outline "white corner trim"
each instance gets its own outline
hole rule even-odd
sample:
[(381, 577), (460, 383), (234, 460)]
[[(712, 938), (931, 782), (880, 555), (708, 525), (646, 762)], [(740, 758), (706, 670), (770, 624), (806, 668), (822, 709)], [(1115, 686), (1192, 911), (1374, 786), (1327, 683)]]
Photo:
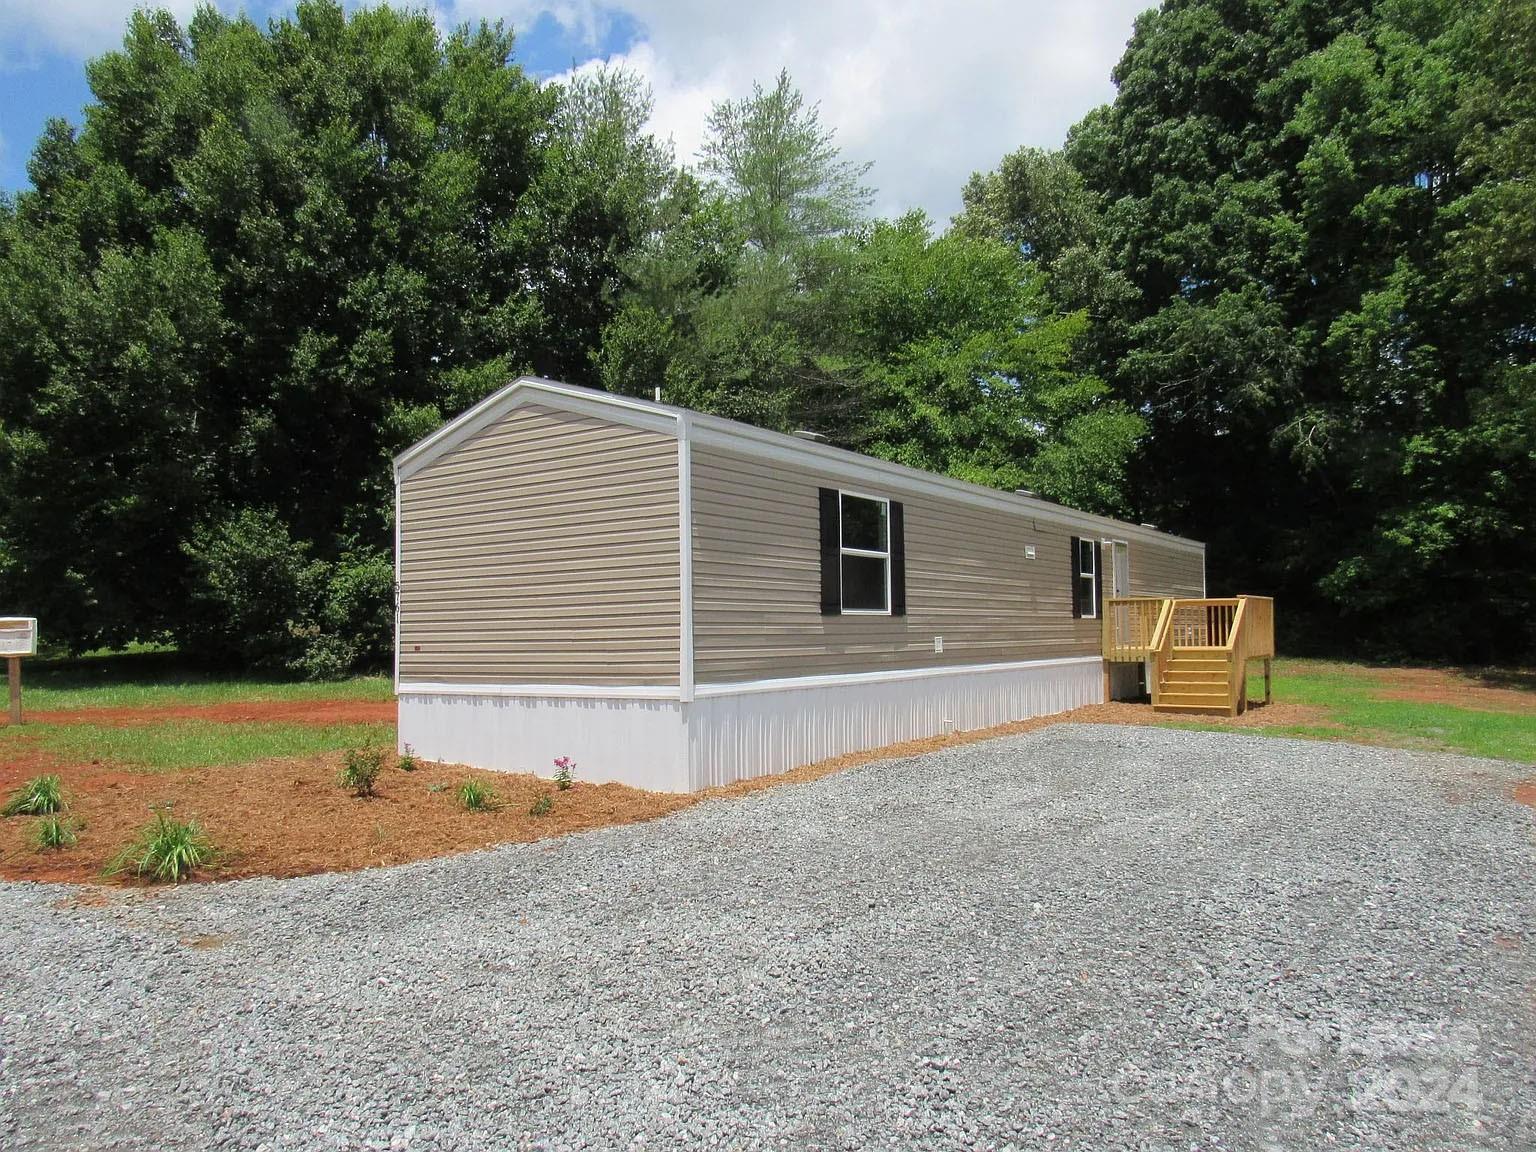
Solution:
[(679, 700), (679, 688), (670, 685), (654, 686), (639, 685), (628, 686), (537, 684), (455, 683), (449, 682), (409, 682), (397, 684), (396, 693), (401, 696), (526, 697), (553, 699)]
[(677, 460), (679, 491), (678, 511), (679, 523), (680, 628), (679, 637), (679, 679), (680, 699), (686, 703), (694, 697), (694, 618), (692, 494), (691, 455), (690, 441), (691, 429), (690, 417), (680, 411), (677, 416), (678, 455)]
[(1102, 663), (1102, 657), (1095, 655), (985, 664), (936, 666), (857, 673), (833, 674), (696, 685), (694, 695), (700, 699), (758, 693), (893, 682), (988, 673), (999, 673)]
[(401, 627), (403, 584), (401, 566), (401, 516), (400, 483), (397, 475), (393, 483), (394, 497), (394, 518), (393, 533), (394, 539), (393, 602), (393, 670), (392, 677), (394, 688), (398, 692), (400, 681), (400, 631)]
[(565, 411), (670, 435), (676, 434), (680, 416), (672, 410), (630, 398), (598, 392), (536, 377), (523, 376), (498, 390), (395, 457), (393, 465), (397, 480), (404, 480), (427, 466), (447, 452), (515, 409), (530, 404), (540, 404)]

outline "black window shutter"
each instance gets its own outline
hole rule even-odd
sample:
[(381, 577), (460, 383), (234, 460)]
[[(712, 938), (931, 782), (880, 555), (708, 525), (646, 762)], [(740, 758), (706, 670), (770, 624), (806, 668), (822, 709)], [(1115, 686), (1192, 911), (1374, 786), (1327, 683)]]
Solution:
[(890, 580), (891, 600), (890, 609), (893, 616), (906, 616), (905, 544), (904, 537), (904, 508), (901, 502), (889, 501)]
[(841, 615), (841, 575), (840, 514), (839, 493), (837, 489), (819, 488), (820, 512), (821, 600), (821, 615)]
[(1095, 586), (1097, 599), (1096, 608), (1096, 616), (1103, 618), (1105, 594), (1105, 576), (1103, 566), (1103, 557), (1102, 546), (1101, 542), (1094, 542), (1094, 560)]
[(1083, 608), (1081, 597), (1080, 564), (1080, 538), (1073, 536), (1070, 540), (1070, 583), (1072, 607), (1072, 614), (1074, 618), (1082, 618)]

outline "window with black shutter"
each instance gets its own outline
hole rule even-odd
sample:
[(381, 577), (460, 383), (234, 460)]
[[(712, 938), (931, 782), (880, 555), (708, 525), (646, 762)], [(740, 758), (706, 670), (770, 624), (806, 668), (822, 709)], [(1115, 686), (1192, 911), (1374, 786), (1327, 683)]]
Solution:
[(903, 504), (883, 498), (820, 488), (822, 614), (827, 615), (905, 615), (906, 608), (904, 513)]
[(1070, 541), (1072, 566), (1071, 574), (1073, 616), (1080, 618), (1097, 618), (1099, 614), (1100, 598), (1100, 551), (1098, 542), (1073, 536)]

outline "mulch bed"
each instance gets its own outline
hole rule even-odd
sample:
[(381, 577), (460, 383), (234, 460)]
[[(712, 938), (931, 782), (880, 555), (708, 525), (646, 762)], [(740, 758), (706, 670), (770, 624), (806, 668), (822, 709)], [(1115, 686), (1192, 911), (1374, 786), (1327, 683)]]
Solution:
[[(563, 793), (541, 778), (423, 762), (413, 773), (386, 766), (374, 798), (354, 798), (337, 783), (340, 754), (168, 773), (132, 771), (108, 763), (61, 763), (39, 749), (17, 748), (0, 766), (0, 790), (7, 792), (29, 777), (48, 771), (60, 773), (71, 800), (70, 814), (83, 824), (75, 847), (39, 853), (30, 844), (31, 818), (0, 819), (0, 878), (86, 883), (115, 882), (101, 875), (106, 865), (162, 807), (180, 819), (197, 819), (220, 849), (219, 860), (197, 878), (280, 877), (396, 864), (504, 843), (527, 842), (574, 831), (654, 819), (711, 798), (735, 796), (822, 777), (859, 764), (911, 756), (1068, 722), (1142, 725), (1176, 723), (1190, 717), (1156, 715), (1145, 704), (1105, 703), (1062, 714), (844, 755), (782, 773), (689, 795), (648, 792), (616, 784), (579, 783)], [(100, 708), (32, 715), (39, 722), (137, 726), (177, 719), (314, 724), (393, 723), (394, 701), (273, 701), (165, 708)], [(1275, 702), (1235, 717), (1201, 716), (1199, 722), (1236, 729), (1296, 725), (1329, 727), (1324, 710)], [(500, 799), (492, 812), (467, 812), (456, 803), (455, 787), (471, 777), (484, 781)], [(553, 798), (553, 811), (540, 817), (528, 810), (544, 792)]]
[[(34, 820), (25, 816), (0, 820), (0, 877), (83, 883), (118, 882), (102, 875), (107, 864), (152, 818), (154, 808), (167, 808), (176, 819), (198, 821), (221, 852), (216, 863), (196, 876), (204, 880), (259, 876), (281, 877), (389, 865), (503, 843), (532, 841), (579, 830), (652, 819), (694, 804), (697, 797), (647, 792), (615, 784), (576, 783), (568, 792), (535, 777), (424, 763), (411, 773), (388, 765), (379, 776), (376, 797), (357, 798), (339, 785), (340, 754), (170, 773), (136, 772), (101, 764), (77, 766), (51, 763), (41, 754), (4, 767), (6, 788), (41, 771), (61, 774), (70, 800), (69, 815), (81, 822), (77, 845), (60, 851), (36, 851), (29, 840)], [(467, 812), (456, 802), (455, 787), (469, 778), (482, 779), (495, 793), (499, 803), (489, 812)], [(552, 796), (552, 812), (531, 816), (530, 807), (542, 792)]]

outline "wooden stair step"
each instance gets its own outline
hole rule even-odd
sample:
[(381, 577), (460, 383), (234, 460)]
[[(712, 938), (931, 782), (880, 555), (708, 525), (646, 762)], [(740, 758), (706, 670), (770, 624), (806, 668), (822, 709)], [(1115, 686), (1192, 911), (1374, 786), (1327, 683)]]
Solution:
[(1160, 702), (1153, 707), (1155, 712), (1172, 712), (1192, 714), (1230, 715), (1231, 711), (1230, 707), (1224, 702), (1220, 704)]
[(1227, 700), (1233, 699), (1225, 688), (1217, 693), (1193, 693), (1182, 688), (1164, 688), (1157, 694), (1159, 703), (1220, 703), (1221, 707), (1227, 708)]

